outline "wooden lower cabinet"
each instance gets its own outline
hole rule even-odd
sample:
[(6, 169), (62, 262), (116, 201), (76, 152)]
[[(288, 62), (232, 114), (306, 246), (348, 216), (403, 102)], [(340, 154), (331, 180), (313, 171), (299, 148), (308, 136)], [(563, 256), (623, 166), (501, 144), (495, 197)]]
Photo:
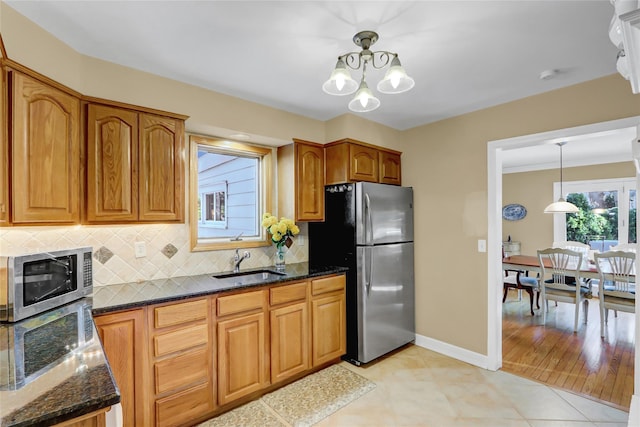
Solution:
[(144, 375), (144, 367), (147, 362), (144, 316), (144, 309), (133, 310), (94, 316), (94, 321), (115, 380), (120, 392), (124, 426), (144, 426), (148, 417), (145, 410), (146, 405)]
[(211, 311), (212, 296), (184, 301), (161, 304), (149, 307), (148, 316), (148, 326), (149, 330), (151, 382), (152, 420), (150, 424), (158, 426), (176, 426), (185, 425), (210, 413), (216, 408), (215, 399), (215, 380), (213, 367), (215, 362), (213, 356), (214, 349), (211, 331), (213, 323)]
[(253, 394), (258, 394), (272, 385), (304, 374), (313, 368), (335, 360), (345, 353), (345, 275), (336, 275), (242, 292), (233, 292), (153, 305), (134, 310), (96, 315), (94, 320), (115, 379), (121, 393), (124, 426), (182, 426), (205, 420), (233, 406), (233, 402)]
[(344, 355), (346, 351), (346, 317), (345, 276), (342, 275), (313, 280), (312, 285), (311, 315), (312, 319), (312, 366), (316, 367)]
[(310, 368), (310, 330), (309, 307), (307, 295), (309, 286), (308, 281), (274, 288), (270, 289), (270, 303), (272, 307), (270, 311), (271, 363), (271, 382), (276, 383), (303, 372)]
[[(225, 302), (225, 298), (233, 298), (233, 306), (241, 306), (250, 307), (251, 314), (238, 314), (229, 319), (222, 320), (218, 318), (217, 331), (218, 379), (218, 403), (222, 405), (262, 389), (269, 385), (269, 372), (267, 348), (267, 338), (266, 291), (257, 291), (225, 297), (219, 297), (218, 302), (219, 313)], [(249, 304), (257, 301), (264, 301), (259, 308)], [(249, 302), (245, 305), (244, 298)]]
[[(107, 407), (88, 414), (57, 424), (53, 427), (106, 427), (106, 418), (105, 414), (111, 407)], [(122, 424), (125, 426), (128, 424)]]

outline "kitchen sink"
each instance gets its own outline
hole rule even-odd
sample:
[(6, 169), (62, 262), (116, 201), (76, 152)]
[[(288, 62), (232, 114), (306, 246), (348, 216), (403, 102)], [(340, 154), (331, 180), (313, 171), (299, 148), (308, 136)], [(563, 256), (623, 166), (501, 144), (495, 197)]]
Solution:
[(214, 278), (228, 281), (237, 284), (252, 284), (274, 280), (286, 275), (286, 273), (269, 270), (250, 270), (252, 271), (247, 271), (228, 273), (213, 275)]

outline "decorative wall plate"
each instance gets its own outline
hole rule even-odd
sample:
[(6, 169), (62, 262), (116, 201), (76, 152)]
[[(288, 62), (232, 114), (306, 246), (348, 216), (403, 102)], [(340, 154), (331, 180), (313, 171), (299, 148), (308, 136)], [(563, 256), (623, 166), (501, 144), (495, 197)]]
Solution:
[(510, 204), (503, 207), (502, 211), (502, 215), (505, 220), (514, 221), (521, 220), (526, 216), (527, 212), (526, 208), (519, 204)]

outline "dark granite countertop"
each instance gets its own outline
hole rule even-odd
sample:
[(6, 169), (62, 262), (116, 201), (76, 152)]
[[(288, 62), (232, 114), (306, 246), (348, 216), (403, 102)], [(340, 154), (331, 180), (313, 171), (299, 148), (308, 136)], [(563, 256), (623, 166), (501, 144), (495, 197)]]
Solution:
[(92, 318), (90, 300), (86, 298), (16, 323), (0, 324), (0, 427), (36, 426), (50, 426), (115, 404), (120, 401), (120, 395), (105, 356)]
[[(216, 279), (213, 275), (223, 275), (231, 272), (226, 272), (96, 287), (92, 296), (19, 322), (0, 324), (0, 427), (49, 426), (116, 404), (120, 401), (120, 395), (103, 351), (91, 314), (96, 314), (129, 309), (146, 305), (252, 287), (258, 287), (346, 272), (345, 267), (313, 267), (306, 263), (287, 264), (285, 270), (254, 283), (248, 283), (241, 278)], [(271, 268), (241, 270), (249, 274), (267, 270), (276, 271)]]
[[(93, 294), (93, 315), (130, 309), (158, 303), (173, 301), (251, 287), (257, 287), (327, 275), (346, 272), (348, 268), (333, 266), (311, 266), (306, 262), (301, 263), (287, 264), (285, 270), (281, 271), (282, 275), (274, 275), (257, 283), (246, 283), (239, 279), (230, 278), (222, 279), (216, 279), (213, 275), (224, 275), (232, 272), (224, 272), (146, 281), (135, 283), (128, 283), (95, 287)], [(241, 270), (242, 273), (253, 273), (267, 270), (277, 272), (273, 267), (264, 267), (262, 268)]]

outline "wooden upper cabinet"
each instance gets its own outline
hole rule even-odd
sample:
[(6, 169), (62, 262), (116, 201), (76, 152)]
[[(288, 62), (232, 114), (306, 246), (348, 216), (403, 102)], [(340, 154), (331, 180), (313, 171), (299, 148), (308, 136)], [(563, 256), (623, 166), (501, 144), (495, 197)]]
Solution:
[(326, 184), (330, 185), (357, 181), (375, 182), (400, 185), (400, 157), (401, 153), (393, 150), (386, 149), (362, 142), (349, 139), (345, 139), (325, 144), (326, 176)]
[(359, 181), (378, 182), (378, 151), (374, 148), (353, 144), (349, 144), (349, 158), (350, 166), (349, 181)]
[(80, 102), (78, 98), (16, 71), (11, 71), (11, 107), (12, 116), (11, 157), (12, 175), (11, 179), (12, 209), (12, 220), (13, 224), (32, 223), (63, 223), (74, 224), (80, 222), (79, 207), (80, 183), (79, 171), (80, 163), (80, 135), (79, 128)]
[(161, 221), (184, 221), (184, 121), (148, 114), (141, 114), (140, 119), (140, 147), (139, 151), (140, 163), (139, 181), (140, 189), (140, 197), (139, 214), (140, 220)]
[(401, 185), (401, 158), (400, 153), (380, 150), (379, 155), (379, 182), (387, 184)]
[(324, 221), (324, 175), (325, 171), (324, 150), (321, 144), (294, 139), (294, 143), (289, 145), (278, 148), (278, 176), (279, 210), (282, 216), (292, 217), (297, 221)]
[(87, 169), (86, 222), (91, 223), (144, 222), (151, 221), (161, 222), (184, 221), (184, 120), (142, 112), (132, 109), (94, 103), (87, 105)]
[(138, 194), (137, 171), (138, 149), (138, 114), (133, 111), (96, 104), (90, 104), (87, 109), (87, 133), (88, 137), (87, 152), (87, 222), (112, 221), (134, 221), (138, 219)]

